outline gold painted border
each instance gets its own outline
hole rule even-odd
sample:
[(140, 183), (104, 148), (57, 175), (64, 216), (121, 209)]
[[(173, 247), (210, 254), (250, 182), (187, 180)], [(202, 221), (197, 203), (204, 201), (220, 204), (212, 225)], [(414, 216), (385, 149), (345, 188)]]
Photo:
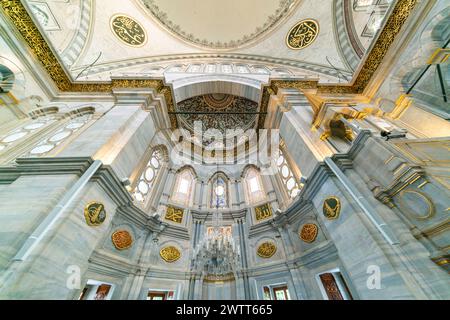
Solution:
[[(148, 43), (149, 39), (147, 31), (145, 29), (141, 23), (134, 18), (125, 14), (120, 13), (116, 13), (118, 14), (113, 15), (110, 19), (109, 25), (112, 33), (121, 43), (133, 48), (140, 48), (144, 46)], [(114, 31), (113, 26), (112, 24), (114, 19), (122, 16), (130, 19), (140, 26), (140, 27), (143, 31), (145, 35), (145, 40), (142, 44), (138, 45), (132, 45), (122, 40)]]
[[(309, 47), (310, 46), (316, 41), (319, 35), (321, 29), (320, 26), (319, 22), (314, 19), (310, 18), (309, 19), (305, 19), (298, 22), (290, 29), (286, 36), (285, 41), (287, 47), (293, 50), (299, 51)], [(289, 43), (288, 39), (293, 29), (305, 22), (313, 22), (317, 27), (317, 32), (315, 35), (314, 39), (307, 45), (303, 47), (299, 48), (292, 47)]]

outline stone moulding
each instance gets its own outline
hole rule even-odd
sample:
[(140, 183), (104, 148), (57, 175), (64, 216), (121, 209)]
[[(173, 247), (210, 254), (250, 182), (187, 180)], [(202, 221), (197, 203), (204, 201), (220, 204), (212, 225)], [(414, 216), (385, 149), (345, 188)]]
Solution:
[[(42, 64), (61, 92), (69, 92), (109, 93), (118, 88), (154, 88), (160, 94), (164, 95), (169, 111), (174, 111), (173, 93), (170, 87), (165, 85), (162, 79), (114, 79), (109, 82), (73, 82), (67, 74), (64, 68), (47, 43), (20, 0), (0, 0), (2, 11), (10, 20), (29, 46), (31, 51)], [(353, 83), (349, 85), (320, 85), (316, 82), (298, 80), (274, 81), (263, 88), (261, 111), (266, 112), (270, 96), (277, 93), (279, 89), (287, 88), (308, 89), (316, 89), (318, 94), (362, 94), (385, 57), (389, 49), (418, 2), (418, 0), (402, 0), (397, 2), (380, 35), (374, 45)], [(172, 126), (176, 127), (176, 117), (171, 116)], [(260, 117), (260, 125), (264, 123), (265, 117)]]

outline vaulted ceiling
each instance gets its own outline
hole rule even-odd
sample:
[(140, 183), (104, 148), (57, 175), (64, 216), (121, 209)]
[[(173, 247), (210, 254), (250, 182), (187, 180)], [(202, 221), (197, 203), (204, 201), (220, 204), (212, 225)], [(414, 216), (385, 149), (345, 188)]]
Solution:
[[(389, 9), (390, 0), (359, 1), (345, 0), (207, 0), (45, 0), (27, 0), (23, 3), (74, 80), (93, 81), (108, 80), (113, 76), (128, 74), (138, 75), (161, 74), (165, 72), (189, 71), (192, 65), (198, 64), (191, 72), (228, 73), (269, 73), (285, 76), (304, 76), (318, 78), (323, 82), (349, 82), (374, 39), (376, 29), (380, 26), (381, 19)], [(370, 1), (378, 5), (366, 6)]]

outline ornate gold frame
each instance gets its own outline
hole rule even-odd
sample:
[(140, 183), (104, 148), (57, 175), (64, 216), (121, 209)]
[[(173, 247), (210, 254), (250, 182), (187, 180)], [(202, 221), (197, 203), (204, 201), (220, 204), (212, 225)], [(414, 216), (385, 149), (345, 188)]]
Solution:
[[(119, 13), (110, 17), (110, 19), (109, 23), (111, 31), (113, 34), (121, 43), (133, 48), (140, 48), (146, 45), (147, 44), (149, 39), (148, 34), (144, 27), (143, 27), (141, 23), (134, 18), (125, 14)], [(113, 28), (113, 23), (114, 19), (121, 16), (130, 19), (137, 24), (138, 24), (143, 31), (145, 36), (145, 40), (142, 44), (138, 45), (133, 45), (126, 42), (119, 37), (116, 33)]]

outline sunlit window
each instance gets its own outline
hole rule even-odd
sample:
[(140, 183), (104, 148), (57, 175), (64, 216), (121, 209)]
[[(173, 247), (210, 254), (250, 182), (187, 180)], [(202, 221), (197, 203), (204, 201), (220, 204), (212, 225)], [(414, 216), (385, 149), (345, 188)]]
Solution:
[(291, 198), (295, 198), (301, 190), (300, 184), (299, 184), (297, 179), (291, 169), (283, 151), (280, 148), (279, 153), (279, 157), (277, 162), (278, 170), (286, 190)]
[(246, 191), (247, 199), (248, 203), (253, 204), (261, 202), (265, 200), (265, 194), (261, 177), (259, 172), (256, 168), (250, 167), (246, 172), (244, 176), (244, 183), (246, 187)]
[(57, 121), (55, 115), (49, 115), (40, 117), (12, 131), (7, 133), (7, 134), (0, 138), (0, 151), (1, 151), (20, 141), (24, 139), (33, 133), (38, 131)]
[(29, 157), (40, 157), (44, 156), (54, 149), (63, 142), (71, 136), (78, 131), (92, 119), (92, 114), (87, 114), (74, 118), (69, 121), (61, 128), (55, 132), (49, 137), (42, 141), (29, 152), (26, 156)]
[(187, 168), (178, 173), (175, 185), (173, 194), (172, 201), (180, 205), (185, 206), (190, 206), (191, 197), (193, 190), (193, 184), (195, 177), (193, 172), (191, 168)]
[(133, 194), (134, 197), (137, 201), (144, 202), (148, 197), (161, 167), (162, 163), (162, 155), (159, 149), (153, 152), (151, 158), (143, 172), (137, 184)]

